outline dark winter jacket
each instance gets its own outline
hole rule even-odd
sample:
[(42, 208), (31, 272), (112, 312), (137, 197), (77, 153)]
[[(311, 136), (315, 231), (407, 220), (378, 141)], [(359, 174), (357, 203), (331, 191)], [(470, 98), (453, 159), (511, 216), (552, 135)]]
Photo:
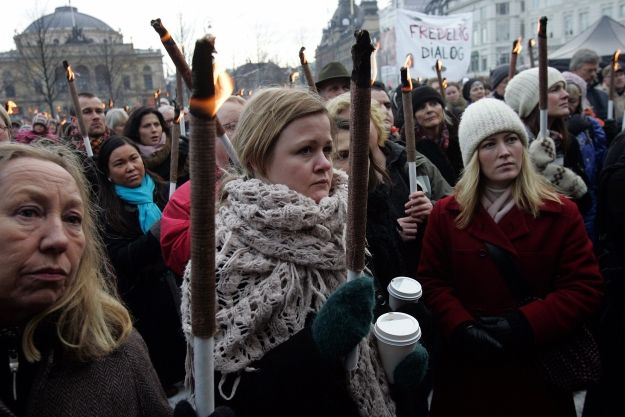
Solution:
[[(410, 192), (409, 180), (405, 149), (400, 145), (387, 141), (382, 149), (386, 158), (386, 168), (391, 180), (390, 184), (382, 183), (369, 192), (367, 210), (367, 238), (368, 248), (372, 256), (372, 265), (370, 265), (380, 289), (386, 296), (386, 287), (392, 278), (400, 276), (416, 277), (416, 273), (425, 223), (415, 241), (403, 242), (399, 234), (399, 226), (396, 220), (405, 216), (405, 205), (408, 201)], [(453, 191), (436, 167), (425, 157), (417, 152), (416, 165), (417, 177), (427, 177), (431, 188), (430, 200), (436, 201)]]
[[(216, 396), (217, 405), (227, 405), (235, 410), (237, 417), (317, 417), (321, 416), (334, 417), (359, 417), (358, 409), (347, 389), (347, 374), (342, 363), (330, 363), (322, 358), (312, 338), (311, 325), (313, 316), (310, 316), (304, 329), (270, 351), (251, 365), (252, 371), (242, 372), (233, 400), (227, 401), (217, 391)], [(232, 392), (235, 378), (231, 375), (222, 386), (222, 391), (226, 396)], [(219, 382), (222, 376), (217, 372), (215, 380)]]
[[(184, 378), (184, 360), (186, 353), (186, 346), (182, 332), (178, 306), (180, 298), (173, 274), (165, 267), (158, 237), (151, 232), (142, 233), (139, 224), (137, 207), (123, 202), (123, 211), (132, 224), (133, 233), (124, 234), (112, 229), (111, 225), (105, 223), (104, 241), (112, 264), (116, 273), (120, 295), (133, 317), (135, 326), (144, 339), (148, 347), (152, 361), (162, 383), (166, 387)], [(155, 201), (162, 210), (164, 199), (157, 194), (164, 195), (167, 191), (165, 186), (155, 188)]]
[[(422, 139), (416, 138), (416, 150), (428, 159), (440, 172), (449, 185), (454, 186), (457, 181), (460, 177), (463, 167), (462, 159), (458, 137), (458, 123), (454, 122), (453, 124), (447, 126), (449, 134), (449, 143), (447, 149), (443, 149), (439, 144), (432, 140)], [(405, 135), (402, 130), (402, 139), (405, 140)], [(418, 132), (418, 127), (414, 127)]]
[(587, 98), (591, 105), (594, 112), (600, 119), (605, 120), (607, 119), (608, 101), (608, 95), (603, 91), (597, 88), (589, 87), (587, 90)]
[(625, 390), (625, 358), (622, 354), (625, 350), (625, 136), (620, 134), (612, 145), (605, 160), (605, 166), (598, 183), (597, 238), (596, 250), (606, 284), (604, 303), (598, 324), (599, 345), (604, 372), (598, 384), (589, 390), (586, 399), (584, 417), (619, 417), (625, 415), (625, 405), (622, 400), (622, 394)]

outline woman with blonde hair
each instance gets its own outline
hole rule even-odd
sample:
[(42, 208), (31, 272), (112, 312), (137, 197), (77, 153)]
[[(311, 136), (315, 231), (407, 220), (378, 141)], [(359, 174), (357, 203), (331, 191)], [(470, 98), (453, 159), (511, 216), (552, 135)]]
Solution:
[[(377, 358), (376, 348), (369, 337), (374, 301), (372, 279), (363, 277), (346, 284), (345, 241), (344, 229), (347, 212), (347, 179), (344, 173), (332, 169), (334, 127), (320, 98), (304, 90), (269, 88), (256, 92), (241, 114), (234, 143), (244, 173), (224, 178), (222, 196), (216, 219), (216, 285), (218, 309), (216, 317), (219, 330), (215, 337), (216, 402), (230, 406), (238, 417), (289, 416), (393, 416), (397, 413), (389, 393), (389, 386)], [(426, 353), (420, 347), (397, 366), (395, 373), (400, 373), (393, 390), (416, 385), (425, 371)], [(188, 265), (183, 282), (183, 325), (187, 341), (191, 342), (189, 286), (192, 264)], [(360, 353), (357, 370), (347, 372), (342, 361), (358, 344)]]
[[(372, 101), (369, 145), (370, 163), (367, 210), (367, 236), (368, 248), (371, 253), (371, 267), (377, 280), (381, 292), (387, 300), (386, 288), (392, 278), (400, 276), (416, 277), (421, 241), (423, 236), (424, 226), (432, 206), (430, 199), (436, 201), (453, 191), (434, 165), (418, 152), (416, 162), (417, 176), (423, 187), (411, 195), (409, 184), (406, 151), (404, 147), (387, 139), (388, 133), (385, 128), (382, 110), (376, 102)], [(346, 93), (334, 98), (327, 102), (326, 106), (338, 129), (335, 145), (334, 167), (349, 173), (349, 149), (350, 143), (349, 124), (351, 101), (350, 93)]]
[[(444, 338), (439, 370), (434, 374), (434, 391), (431, 407), (431, 416), (484, 415), (515, 416), (576, 416), (572, 393), (560, 390), (547, 383), (542, 370), (535, 359), (537, 352), (570, 337), (599, 308), (602, 292), (602, 279), (581, 217), (574, 203), (555, 192), (547, 180), (534, 171), (527, 150), (528, 137), (522, 122), (509, 106), (497, 99), (485, 98), (467, 107), (460, 125), (459, 136), (465, 170), (455, 189), (454, 195), (441, 200), (432, 211), (426, 231), (419, 272), (425, 301), (432, 310)], [(513, 274), (534, 300), (523, 304), (515, 290), (507, 285)]]
[(95, 226), (93, 209), (89, 205), (88, 187), (76, 157), (65, 148), (42, 148), (13, 144), (0, 146), (0, 240), (0, 352), (7, 364), (0, 373), (3, 382), (0, 386), (0, 416), (62, 415), (71, 416), (166, 416), (171, 414), (141, 337), (134, 331), (127, 311), (118, 300), (111, 275), (103, 257), (104, 250)]
[[(403, 146), (388, 140), (382, 110), (378, 104), (372, 100), (369, 145), (370, 162), (368, 191), (366, 232), (367, 246), (370, 256), (368, 266), (375, 276), (376, 290), (376, 316), (389, 312), (387, 287), (393, 278), (403, 276), (416, 277), (422, 240), (428, 215), (433, 207), (430, 198), (435, 201), (452, 192), (451, 188), (434, 165), (422, 155), (417, 152), (416, 163), (417, 178), (422, 187), (411, 194), (410, 189), (406, 151)], [(349, 173), (349, 153), (350, 139), (349, 124), (351, 101), (350, 93), (346, 93), (332, 99), (325, 105), (338, 128), (334, 166)], [(424, 346), (428, 347), (432, 336), (430, 315), (419, 305), (414, 308), (400, 311), (416, 316), (422, 329)], [(411, 392), (410, 401), (418, 411), (415, 415), (423, 416), (427, 415), (427, 399), (430, 389), (429, 383), (422, 383), (418, 389)], [(405, 401), (395, 398), (398, 403)]]

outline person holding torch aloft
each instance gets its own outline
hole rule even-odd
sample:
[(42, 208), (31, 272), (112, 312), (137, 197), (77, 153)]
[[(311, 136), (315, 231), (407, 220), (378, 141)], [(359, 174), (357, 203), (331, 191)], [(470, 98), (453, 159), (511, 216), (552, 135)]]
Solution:
[[(430, 160), (438, 169), (449, 185), (454, 186), (460, 176), (463, 167), (457, 135), (457, 120), (444, 109), (445, 103), (439, 92), (428, 86), (421, 86), (412, 90), (412, 110), (414, 114), (414, 126), (416, 146), (416, 150)], [(405, 138), (406, 134), (402, 129), (402, 137)]]

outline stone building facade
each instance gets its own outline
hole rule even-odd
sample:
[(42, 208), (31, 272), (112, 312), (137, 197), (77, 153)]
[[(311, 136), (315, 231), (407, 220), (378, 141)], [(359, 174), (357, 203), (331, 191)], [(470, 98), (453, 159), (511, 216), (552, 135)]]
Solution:
[(355, 5), (355, 0), (339, 0), (338, 6), (334, 14), (327, 27), (323, 30), (321, 42), (317, 47), (315, 53), (315, 63), (316, 71), (315, 78), (318, 79), (318, 73), (324, 66), (330, 62), (340, 62), (351, 72), (352, 65), (351, 48), (355, 42), (354, 33), (356, 30), (363, 29), (368, 30), (373, 41), (378, 38), (379, 32), (379, 27), (378, 8), (376, 0), (362, 0), (359, 5)]
[(124, 43), (122, 34), (97, 18), (81, 13), (74, 7), (56, 7), (54, 13), (43, 16), (33, 22), (21, 33), (14, 37), (16, 50), (0, 53), (0, 101), (12, 100), (17, 103), (24, 118), (37, 111), (45, 111), (54, 115), (66, 113), (71, 105), (63, 62), (67, 60), (75, 73), (77, 92), (92, 92), (109, 104), (109, 100), (117, 107), (152, 104), (155, 90), (165, 88), (161, 50), (135, 49), (131, 43)]

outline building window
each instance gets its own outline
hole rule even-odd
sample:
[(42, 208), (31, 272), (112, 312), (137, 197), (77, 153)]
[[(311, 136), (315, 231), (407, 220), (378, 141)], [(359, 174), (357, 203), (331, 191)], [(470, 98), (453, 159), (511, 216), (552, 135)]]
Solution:
[(509, 63), (510, 53), (510, 48), (505, 47), (501, 47), (496, 49), (497, 61), (497, 65), (507, 64)]
[(470, 71), (473, 72), (478, 72), (479, 70), (479, 52), (475, 51), (471, 51), (471, 56)]
[(475, 25), (473, 29), (473, 45), (480, 45), (480, 41), (479, 34), (480, 33), (479, 29), (479, 25)]
[(521, 13), (525, 12), (525, 1), (523, 0), (520, 3), (520, 11)]
[(100, 92), (108, 92), (108, 87), (109, 79), (107, 67), (103, 65), (98, 65), (95, 69), (95, 73), (97, 89)]
[(619, 13), (619, 17), (623, 18), (624, 16), (625, 18), (625, 3), (622, 3), (618, 5)]
[(87, 67), (83, 65), (76, 66), (75, 73), (76, 77), (75, 80), (77, 88), (79, 93), (91, 90), (90, 85), (91, 85), (90, 72)]
[(151, 69), (150, 67), (146, 65), (143, 69), (144, 88), (147, 90), (152, 90), (154, 89), (152, 76)]
[(131, 89), (131, 80), (130, 76), (126, 75), (124, 75), (123, 78), (123, 83), (124, 89), (129, 90)]
[(583, 11), (579, 13), (579, 28), (580, 32), (586, 29), (589, 25), (589, 12), (587, 11)]
[(603, 4), (601, 7), (601, 15), (610, 16), (612, 15), (612, 4)]
[(36, 81), (33, 83), (33, 87), (36, 94), (43, 94), (43, 85), (40, 81)]
[(507, 2), (503, 3), (496, 3), (496, 14), (497, 16), (501, 16), (508, 15), (509, 13), (509, 3)]
[(525, 23), (526, 22), (522, 21), (520, 23), (520, 36), (523, 38), (525, 38)]
[(488, 41), (488, 34), (487, 25), (483, 25), (481, 31), (481, 42), (482, 44), (486, 44)]
[(482, 59), (481, 71), (486, 71), (488, 67), (487, 63), (487, 59), (488, 58), (484, 57)]
[(536, 9), (540, 7), (540, 0), (532, 0), (532, 5), (534, 9)]
[(495, 37), (497, 42), (504, 41), (509, 41), (510, 39), (510, 23), (506, 21), (500, 22), (502, 21), (500, 21), (496, 23), (496, 30)]
[(566, 14), (564, 15), (563, 24), (564, 34), (565, 38), (573, 35), (573, 15), (571, 14)]
[(4, 92), (6, 97), (15, 98), (16, 94), (15, 93), (15, 87), (11, 84), (4, 86)]

